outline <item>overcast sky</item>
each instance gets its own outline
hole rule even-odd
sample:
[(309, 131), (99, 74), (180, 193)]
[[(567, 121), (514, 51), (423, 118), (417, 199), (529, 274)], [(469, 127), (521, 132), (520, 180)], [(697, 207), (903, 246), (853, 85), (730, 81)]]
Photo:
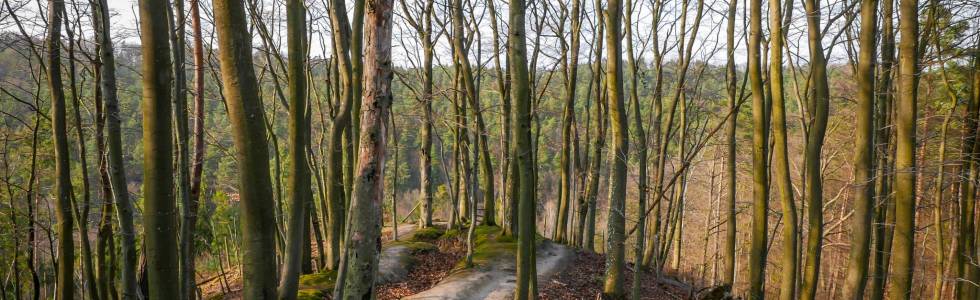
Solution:
[[(693, 51), (693, 60), (706, 60), (719, 64), (725, 62), (725, 31), (728, 0), (705, 0), (704, 14)], [(831, 50), (832, 63), (847, 63), (847, 53), (843, 43), (848, 37), (840, 33), (844, 25), (849, 21), (846, 16), (834, 19), (832, 17), (859, 0), (823, 0), (823, 27), (829, 29), (824, 41), (825, 49)], [(137, 0), (107, 0), (111, 11), (111, 25), (113, 38), (118, 41), (135, 44), (139, 42), (137, 31)], [(401, 66), (410, 66), (417, 63), (420, 51), (411, 28), (405, 25), (399, 0), (396, 9), (393, 49), (394, 61)], [(681, 0), (666, 0), (662, 20), (658, 29), (660, 44), (672, 47), (667, 53), (666, 59), (671, 60), (677, 56), (677, 41), (679, 33), (681, 5)], [(652, 50), (648, 41), (651, 33), (651, 0), (638, 0), (633, 17), (636, 30), (633, 44), (637, 53), (646, 61), (652, 60)], [(489, 17), (483, 1), (479, 0), (479, 4), (475, 9), (476, 20), (482, 45), (470, 49), (471, 59), (492, 65), (492, 32), (489, 25)], [(329, 39), (329, 35), (322, 35), (318, 32), (328, 30), (328, 23), (323, 11), (324, 0), (306, 0), (311, 7), (309, 20), (313, 23), (313, 35), (311, 41), (311, 56), (318, 57), (328, 56), (331, 51), (322, 46), (330, 44), (319, 38)], [(808, 56), (802, 5), (798, 4), (793, 8), (791, 26), (787, 31), (787, 41), (792, 58), (804, 61)], [(555, 65), (559, 43), (553, 32), (555, 26), (545, 25), (541, 42), (542, 51), (538, 66), (548, 68)], [(595, 39), (592, 32), (595, 9), (591, 0), (583, 0), (583, 10), (588, 14), (584, 21), (580, 63), (586, 63), (591, 55), (590, 50)], [(258, 0), (266, 6), (263, 13), (268, 17), (276, 14), (277, 18), (263, 18), (273, 32), (276, 48), (283, 49), (284, 13), (280, 7), (273, 12), (270, 0)], [(737, 43), (736, 60), (741, 65), (745, 60), (745, 50), (743, 30), (746, 0), (741, 0), (739, 4), (736, 20)], [(26, 24), (35, 18), (39, 9), (37, 0), (9, 0), (15, 7), (20, 3), (28, 3), (17, 12)], [(451, 58), (447, 37), (443, 35), (439, 40), (436, 63), (448, 63)], [(499, 0), (496, 4), (499, 22), (507, 23), (507, 3)], [(698, 0), (689, 0), (687, 26), (693, 25)], [(980, 6), (976, 0), (951, 0), (963, 3), (972, 16)], [(558, 1), (567, 2), (567, 0), (550, 1), (549, 18), (553, 19), (560, 9)], [(528, 36), (533, 37), (536, 26), (529, 11), (527, 24)], [(16, 30), (9, 18), (4, 18), (0, 30)], [(205, 44), (211, 32), (209, 21), (204, 21)], [(449, 18), (444, 12), (436, 12), (437, 23)], [(205, 15), (209, 15), (210, 0), (202, 0)], [(38, 36), (43, 33), (43, 28), (30, 28), (31, 33)], [(254, 45), (261, 46), (261, 40), (256, 36)], [(89, 31), (88, 24), (84, 20), (82, 25), (83, 29)], [(536, 9), (539, 14), (544, 11), (539, 4)], [(506, 33), (506, 24), (501, 24), (501, 31)], [(764, 31), (768, 26), (768, 20), (763, 20)], [(405, 0), (411, 5), (419, 0)], [(533, 40), (528, 40), (528, 46), (532, 48)], [(769, 15), (763, 7), (763, 17)], [(836, 38), (837, 44), (831, 48), (831, 44)]]

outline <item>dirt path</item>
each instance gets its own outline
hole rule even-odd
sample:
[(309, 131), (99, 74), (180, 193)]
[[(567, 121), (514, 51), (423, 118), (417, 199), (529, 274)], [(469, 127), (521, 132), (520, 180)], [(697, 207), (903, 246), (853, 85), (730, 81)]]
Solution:
[[(427, 299), (464, 300), (491, 299), (495, 300), (512, 299), (516, 281), (516, 261), (513, 255), (495, 258), (494, 263), (481, 269), (477, 268), (459, 271), (442, 280), (439, 284), (432, 288), (423, 292), (403, 299)], [(547, 242), (538, 246), (536, 266), (539, 282), (543, 282), (566, 267), (576, 254), (567, 247)]]

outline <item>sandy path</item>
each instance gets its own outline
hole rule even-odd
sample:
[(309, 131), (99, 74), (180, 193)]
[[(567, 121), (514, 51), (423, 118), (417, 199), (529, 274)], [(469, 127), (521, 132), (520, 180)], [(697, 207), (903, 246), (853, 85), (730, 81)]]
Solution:
[[(457, 272), (444, 279), (434, 287), (418, 294), (402, 299), (415, 299), (468, 300), (491, 299), (495, 300), (506, 299), (512, 299), (516, 283), (516, 276), (515, 257), (511, 256), (500, 257), (498, 261), (492, 265), (483, 269), (470, 269)], [(548, 242), (545, 242), (537, 248), (536, 268), (539, 282), (546, 280), (556, 273), (561, 271), (574, 257), (574, 251), (566, 247)]]

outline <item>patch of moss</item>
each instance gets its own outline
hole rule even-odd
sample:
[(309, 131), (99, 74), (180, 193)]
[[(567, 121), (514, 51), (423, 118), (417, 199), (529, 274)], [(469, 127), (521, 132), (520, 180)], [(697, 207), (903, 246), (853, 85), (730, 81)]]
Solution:
[[(479, 266), (485, 265), (494, 261), (499, 257), (515, 255), (517, 248), (517, 241), (511, 236), (503, 236), (501, 227), (491, 226), (478, 226), (474, 232), (474, 244), (473, 261), (474, 265)], [(465, 267), (465, 256), (457, 264), (457, 268)], [(465, 238), (465, 231), (461, 232)]]
[(435, 227), (429, 227), (427, 228), (419, 229), (414, 232), (410, 240), (414, 241), (431, 242), (436, 240), (443, 236), (445, 230)]
[(297, 292), (297, 300), (320, 300), (326, 298), (326, 294), (323, 290), (313, 289), (302, 289)]
[(322, 291), (325, 292), (331, 291), (334, 287), (337, 274), (335, 270), (318, 273), (301, 275), (299, 283), (300, 293), (304, 290)]

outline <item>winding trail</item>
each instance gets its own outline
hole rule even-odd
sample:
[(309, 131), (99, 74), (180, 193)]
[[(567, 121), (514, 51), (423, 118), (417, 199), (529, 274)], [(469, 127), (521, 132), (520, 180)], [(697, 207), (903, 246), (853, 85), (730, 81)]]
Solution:
[[(516, 283), (516, 258), (511, 252), (510, 255), (494, 257), (494, 263), (487, 266), (457, 271), (432, 288), (415, 295), (403, 298), (415, 300), (474, 300), (487, 299), (497, 300), (512, 299)], [(536, 266), (538, 281), (542, 282), (564, 269), (575, 257), (574, 251), (567, 247), (546, 241), (537, 247)]]

